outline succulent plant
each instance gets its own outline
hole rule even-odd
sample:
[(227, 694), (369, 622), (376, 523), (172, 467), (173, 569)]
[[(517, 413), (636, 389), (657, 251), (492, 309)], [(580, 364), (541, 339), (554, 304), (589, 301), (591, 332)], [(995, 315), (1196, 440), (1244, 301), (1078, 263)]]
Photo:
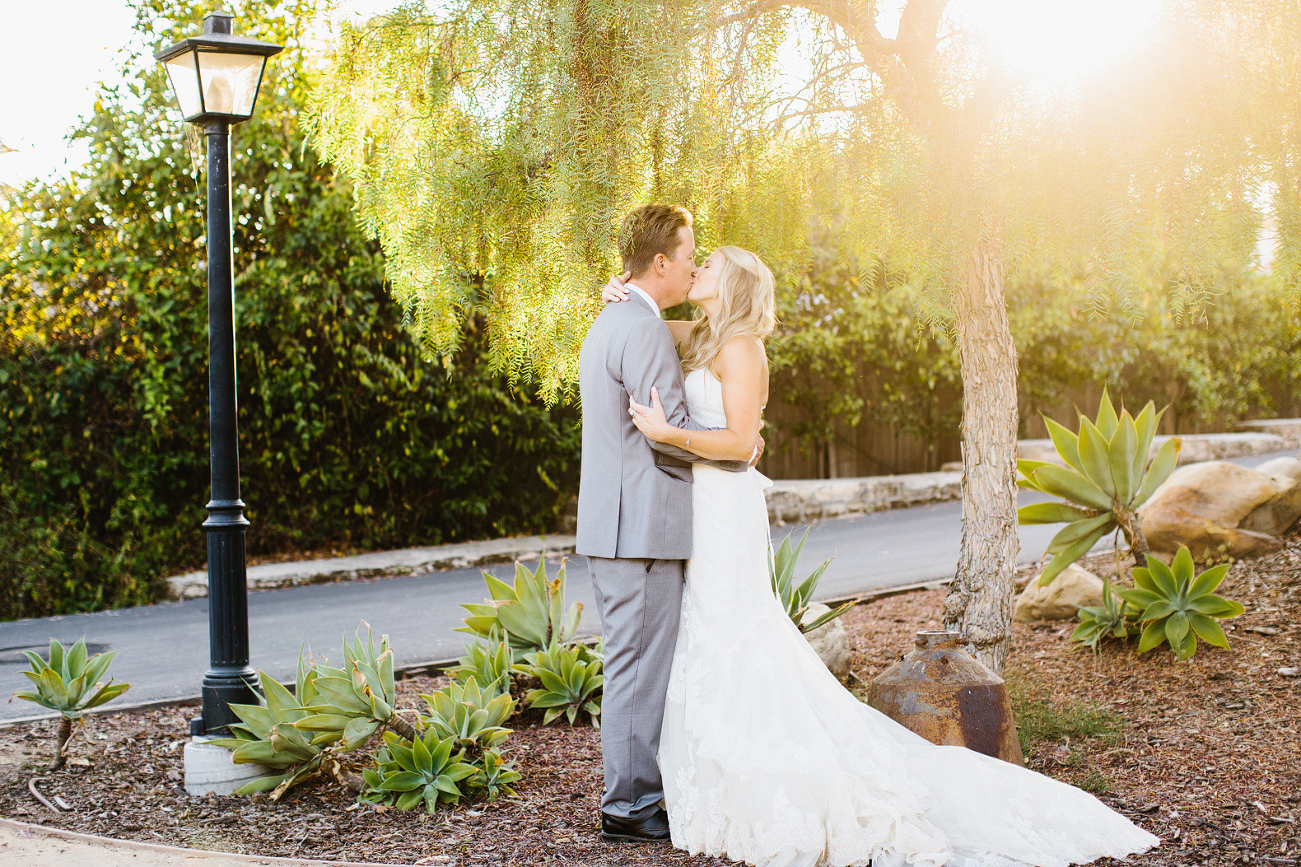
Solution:
[(340, 751), (349, 752), (358, 748), (383, 726), (388, 725), (409, 741), (417, 740), (419, 733), (412, 724), (396, 712), (393, 658), (387, 635), (382, 636), (378, 653), (368, 626), (367, 640), (363, 642), (358, 631), (352, 643), (344, 642), (345, 668), (341, 669), (321, 664), (313, 684), (318, 696), (314, 712), (295, 723), (300, 730), (319, 733), (311, 741), (315, 744), (339, 744)]
[(830, 563), (830, 559), (823, 562), (806, 578), (801, 581), (794, 577), (794, 568), (808, 537), (810, 530), (806, 529), (798, 544), (792, 548), (789, 533), (769, 558), (770, 582), (774, 593), (783, 605), (789, 617), (802, 633), (807, 633), (839, 617), (855, 605), (857, 600), (845, 603), (807, 623), (804, 619), (812, 597), (823, 574)]
[(433, 813), (439, 803), (457, 803), (464, 794), (459, 783), (476, 775), (479, 769), (463, 761), (464, 751), (455, 750), (453, 737), (441, 738), (432, 729), (407, 744), (393, 732), (384, 732), (385, 746), (376, 754), (377, 768), (362, 771), (366, 787), (358, 799), (364, 802), (391, 804), (402, 810), (412, 809), (423, 803), (428, 813)]
[(435, 732), (441, 738), (452, 738), (455, 746), (472, 756), (494, 748), (504, 742), (511, 731), (501, 726), (513, 711), (517, 702), (507, 694), (502, 694), (489, 689), (480, 690), (475, 679), (472, 675), (463, 683), (454, 683), (429, 695), (422, 695), (432, 712), (425, 720), (427, 730)]
[(1086, 606), (1078, 608), (1080, 623), (1070, 636), (1070, 640), (1091, 648), (1096, 654), (1099, 650), (1099, 642), (1109, 636), (1124, 639), (1128, 637), (1131, 625), (1128, 618), (1132, 611), (1130, 606), (1111, 585), (1109, 578), (1104, 578), (1102, 596), (1102, 604), (1098, 606)]
[(1180, 446), (1177, 437), (1164, 443), (1149, 464), (1148, 455), (1161, 415), (1150, 401), (1136, 419), (1123, 409), (1118, 417), (1105, 388), (1095, 422), (1080, 414), (1078, 435), (1044, 416), (1055, 449), (1066, 467), (1049, 462), (1018, 459), (1018, 486), (1058, 497), (1067, 502), (1031, 504), (1018, 509), (1019, 524), (1068, 523), (1051, 541), (1046, 553), (1053, 556), (1038, 581), (1044, 585), (1090, 550), (1105, 535), (1119, 527), (1130, 541), (1137, 566), (1148, 551), (1138, 510), (1175, 469)]
[(265, 694), (259, 704), (229, 704), (230, 708), (242, 722), (230, 725), (230, 737), (214, 739), (210, 743), (233, 750), (232, 761), (239, 763), (255, 763), (284, 772), (258, 778), (235, 790), (234, 794), (243, 795), (272, 791), (271, 800), (277, 800), (294, 785), (313, 776), (319, 771), (322, 759), (322, 747), (303, 734), (295, 724), (318, 710), (310, 704), (318, 695), (314, 687), (317, 671), (304, 661), (304, 655), (300, 651), (295, 694), (290, 694), (283, 686), (263, 672), (258, 672)]
[(603, 684), (602, 661), (591, 657), (591, 650), (574, 646), (552, 648), (527, 654), (524, 662), (515, 666), (515, 671), (538, 678), (543, 687), (531, 690), (524, 699), (529, 707), (546, 708), (543, 724), (550, 724), (563, 712), (572, 726), (580, 710), (588, 713), (594, 726), (600, 727), (601, 691)]
[(1187, 546), (1181, 546), (1169, 567), (1149, 554), (1146, 568), (1134, 568), (1135, 588), (1119, 592), (1123, 598), (1141, 610), (1139, 620), (1144, 626), (1138, 649), (1142, 654), (1168, 641), (1178, 660), (1187, 660), (1194, 655), (1198, 638), (1227, 650), (1228, 641), (1218, 621), (1239, 616), (1245, 612), (1242, 605), (1215, 594), (1230, 566), (1223, 563), (1195, 576), (1195, 565)]
[(501, 630), (512, 652), (512, 662), (518, 662), (526, 654), (570, 641), (577, 632), (582, 610), (581, 602), (565, 607), (566, 565), (562, 563), (554, 580), (547, 580), (545, 556), (533, 573), (517, 562), (514, 586), (507, 584), (486, 572), (482, 573), (492, 599), (482, 603), (469, 603), (461, 605), (471, 614), (463, 620), (466, 625), (457, 630), (490, 639), (494, 630)]
[(505, 762), (497, 749), (485, 750), (480, 760), (475, 763), (476, 773), (464, 781), (468, 791), (484, 793), (489, 801), (493, 801), (502, 795), (514, 796), (515, 792), (509, 784), (519, 780), (521, 776), (512, 765)]
[(48, 662), (32, 651), (23, 651), (31, 668), (22, 672), (36, 687), (36, 691), (17, 691), (11, 696), (30, 701), (59, 712), (61, 716), (56, 736), (56, 752), (46, 770), (58, 770), (65, 764), (64, 749), (71, 735), (73, 720), (82, 717), (85, 711), (103, 704), (120, 695), (131, 686), (127, 684), (99, 683), (118, 651), (97, 654), (88, 658), (84, 637), (67, 650), (60, 642), (51, 638)]
[(502, 693), (509, 692), (510, 688), (509, 672), (513, 660), (510, 648), (499, 630), (494, 630), (486, 642), (480, 641), (465, 644), (466, 654), (460, 657), (458, 667), (450, 669), (447, 673), (455, 680), (462, 683), (472, 678), (486, 690)]

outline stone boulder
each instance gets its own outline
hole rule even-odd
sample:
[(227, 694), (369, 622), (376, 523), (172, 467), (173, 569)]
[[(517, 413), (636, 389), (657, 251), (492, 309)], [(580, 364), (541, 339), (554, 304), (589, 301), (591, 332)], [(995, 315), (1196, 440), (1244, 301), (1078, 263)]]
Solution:
[(1049, 620), (1074, 620), (1077, 616), (1079, 607), (1094, 607), (1102, 604), (1103, 581), (1078, 565), (1072, 564), (1060, 573), (1046, 586), (1038, 586), (1038, 575), (1032, 579), (1016, 600), (1014, 618), (1020, 622), (1029, 622)]
[(1301, 516), (1301, 460), (1289, 457), (1280, 457), (1267, 462), (1256, 468), (1257, 472), (1271, 477), (1277, 494), (1268, 501), (1255, 508), (1243, 520), (1239, 528), (1274, 535), (1283, 535)]
[[(844, 682), (849, 678), (851, 661), (851, 648), (847, 633), (839, 617), (804, 635), (806, 639), (827, 667), (840, 681)], [(802, 622), (807, 623), (816, 619), (829, 611), (829, 607), (820, 603), (811, 603), (805, 612)]]
[(1284, 458), (1268, 462), (1258, 471), (1220, 460), (1181, 467), (1159, 488), (1140, 511), (1143, 531), (1153, 552), (1170, 555), (1185, 544), (1198, 561), (1226, 556), (1237, 558), (1257, 556), (1273, 552), (1282, 546), (1280, 535), (1301, 517), (1301, 467), (1296, 459)]

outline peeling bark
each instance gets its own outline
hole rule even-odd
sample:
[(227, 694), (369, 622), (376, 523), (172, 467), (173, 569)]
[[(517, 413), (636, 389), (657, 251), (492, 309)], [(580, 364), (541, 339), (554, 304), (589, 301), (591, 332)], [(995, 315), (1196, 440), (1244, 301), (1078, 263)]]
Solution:
[(1003, 293), (1001, 249), (996, 241), (984, 241), (973, 252), (970, 269), (955, 293), (959, 353), (964, 384), (962, 434), (963, 477), (963, 536), (956, 576), (944, 605), (944, 629), (962, 632), (973, 644), (977, 658), (1001, 675), (1010, 647), (1010, 627), (1012, 611), (1012, 579), (1019, 547), (1016, 512), (1015, 455), (1017, 428), (1017, 363)]

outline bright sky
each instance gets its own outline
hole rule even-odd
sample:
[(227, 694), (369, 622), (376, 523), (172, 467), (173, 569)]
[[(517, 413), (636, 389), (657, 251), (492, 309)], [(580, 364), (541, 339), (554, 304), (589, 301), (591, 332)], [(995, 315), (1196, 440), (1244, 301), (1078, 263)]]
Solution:
[[(83, 164), (88, 155), (84, 146), (70, 144), (65, 138), (82, 116), (91, 113), (101, 80), (120, 77), (121, 54), (137, 64), (155, 62), (133, 33), (134, 12), (121, 0), (0, 0), (0, 82), (6, 83), (0, 89), (0, 184), (20, 186), (28, 180), (48, 178)], [(342, 14), (356, 15), (373, 14), (396, 5), (396, 0), (340, 0)]]

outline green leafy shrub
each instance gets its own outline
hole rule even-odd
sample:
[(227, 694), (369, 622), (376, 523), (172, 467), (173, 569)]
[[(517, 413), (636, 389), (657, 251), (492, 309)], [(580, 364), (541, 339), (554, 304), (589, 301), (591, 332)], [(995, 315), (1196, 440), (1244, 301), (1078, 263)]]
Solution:
[(64, 749), (71, 735), (72, 721), (82, 717), (85, 711), (108, 702), (130, 688), (130, 684), (104, 684), (100, 682), (118, 651), (97, 654), (88, 658), (84, 638), (79, 640), (68, 650), (61, 643), (51, 638), (48, 662), (32, 651), (23, 651), (31, 668), (22, 672), (36, 687), (36, 691), (15, 691), (12, 696), (33, 702), (60, 713), (60, 724), (56, 734), (56, 754), (46, 769), (53, 771), (62, 768), (65, 762)]
[(1132, 624), (1130, 620), (1130, 607), (1106, 577), (1103, 582), (1102, 601), (1101, 606), (1085, 606), (1078, 609), (1080, 623), (1068, 638), (1070, 640), (1091, 648), (1096, 654), (1099, 650), (1099, 643), (1108, 636), (1124, 640), (1129, 637)]
[(551, 647), (527, 654), (523, 663), (516, 665), (515, 670), (523, 674), (537, 678), (543, 685), (524, 696), (527, 707), (546, 709), (543, 725), (550, 724), (563, 713), (570, 724), (574, 724), (580, 711), (588, 713), (594, 727), (600, 726), (603, 659), (597, 658), (588, 650), (580, 646)]
[[(1005, 282), (1008, 313), (1018, 358), (1017, 403), (1022, 437), (1037, 436), (1030, 426), (1044, 413), (1068, 424), (1075, 416), (1062, 410), (1102, 381), (1133, 406), (1152, 399), (1175, 420), (1175, 432), (1230, 431), (1235, 420), (1301, 414), (1301, 374), (1294, 360), (1301, 351), (1301, 311), (1290, 292), (1263, 276), (1249, 277), (1226, 271), (1221, 285), (1205, 287), (1211, 297), (1201, 309), (1189, 309), (1168, 263), (1153, 267), (1153, 279), (1125, 303), (1107, 303), (1097, 289), (1046, 263), (1026, 261)], [(943, 462), (958, 459), (962, 388), (953, 333), (942, 326), (946, 312), (908, 288), (914, 281), (897, 267), (832, 244), (826, 233), (813, 232), (802, 269), (778, 274), (778, 330), (769, 342), (773, 394), (781, 397), (780, 405), (771, 402), (765, 431), (771, 456), (792, 449), (814, 457), (814, 475), (827, 459), (827, 443), (836, 442), (841, 455), (854, 450), (860, 475), (937, 470)], [(865, 420), (887, 427), (878, 434), (883, 447), (865, 450), (852, 429)], [(913, 437), (920, 446), (918, 453), (906, 447)]]
[(477, 765), (475, 775), (467, 779), (466, 784), (469, 791), (483, 793), (490, 802), (503, 795), (516, 796), (510, 784), (519, 780), (521, 776), (510, 763), (505, 762), (497, 750), (486, 750)]
[(787, 535), (775, 551), (770, 553), (769, 562), (770, 582), (774, 593), (781, 602), (792, 622), (804, 633), (810, 632), (842, 615), (856, 604), (856, 600), (845, 603), (806, 623), (804, 621), (811, 599), (823, 574), (830, 563), (830, 558), (821, 564), (804, 580), (794, 578), (794, 568), (810, 533), (807, 528), (799, 543), (793, 549), (790, 543), (791, 534)]
[(492, 690), (496, 692), (509, 692), (510, 686), (509, 674), (513, 658), (509, 645), (499, 632), (494, 629), (486, 642), (480, 641), (470, 642), (465, 645), (467, 653), (458, 659), (458, 666), (448, 670), (448, 674), (457, 682), (464, 683), (472, 678), (486, 690)]
[(566, 563), (562, 562), (555, 579), (548, 581), (544, 555), (533, 573), (517, 562), (514, 585), (507, 584), (486, 572), (482, 573), (492, 599), (483, 603), (466, 603), (461, 606), (471, 614), (462, 621), (467, 625), (456, 630), (488, 638), (496, 634), (504, 635), (511, 649), (513, 661), (518, 661), (527, 654), (567, 643), (576, 635), (581, 617), (582, 603), (574, 603), (565, 608)]
[[(266, 694), (257, 705), (230, 705), (242, 722), (231, 725), (231, 737), (212, 741), (233, 751), (234, 762), (257, 763), (282, 772), (256, 779), (234, 791), (238, 796), (270, 791), (270, 799), (279, 800), (291, 787), (324, 773), (358, 792), (362, 802), (390, 804), (406, 810), (422, 803), (431, 811), (440, 803), (455, 803), (462, 796), (486, 795), (490, 799), (514, 794), (510, 786), (520, 776), (502, 754), (510, 730), (502, 726), (517, 705), (510, 695), (490, 687), (481, 689), (472, 676), (423, 697), (431, 710), (428, 716), (415, 715), (414, 723), (397, 713), (391, 648), (385, 635), (377, 648), (370, 633), (363, 642), (359, 629), (352, 641), (344, 643), (345, 667), (337, 668), (310, 660), (300, 651), (294, 694), (266, 675), (260, 673)], [(384, 744), (376, 754), (374, 766), (358, 777), (344, 770), (337, 756), (360, 749), (383, 728)]]
[(1224, 599), (1215, 593), (1228, 571), (1230, 564), (1221, 564), (1195, 576), (1195, 564), (1187, 547), (1181, 546), (1169, 567), (1152, 556), (1147, 556), (1147, 568), (1133, 569), (1135, 587), (1119, 594), (1141, 611), (1137, 618), (1144, 626), (1138, 649), (1141, 654), (1168, 642), (1178, 661), (1188, 660), (1196, 653), (1197, 638), (1228, 650), (1228, 641), (1218, 621), (1240, 616), (1245, 610), (1241, 603)]
[(441, 803), (457, 803), (461, 797), (484, 795), (491, 801), (504, 794), (515, 795), (510, 785), (521, 777), (503, 757), (502, 750), (511, 731), (501, 725), (512, 713), (517, 703), (508, 695), (480, 689), (472, 676), (463, 683), (455, 683), (424, 697), (431, 713), (419, 720), (424, 729), (417, 739), (404, 739), (392, 732), (385, 732), (385, 745), (376, 755), (376, 767), (363, 772), (365, 787), (359, 797), (362, 802), (391, 804), (400, 809), (411, 809), (422, 803), (430, 813)]
[(451, 738), (455, 746), (473, 758), (501, 745), (511, 732), (502, 726), (518, 704), (508, 693), (501, 693), (488, 686), (481, 690), (472, 676), (461, 683), (454, 683), (429, 695), (422, 695), (429, 707), (431, 713), (422, 720), (423, 725), (441, 738)]
[(1046, 553), (1054, 555), (1038, 579), (1041, 586), (1050, 583), (1054, 577), (1089, 551), (1105, 535), (1119, 527), (1130, 542), (1138, 563), (1148, 550), (1137, 511), (1174, 470), (1179, 452), (1179, 439), (1166, 440), (1149, 463), (1148, 457), (1160, 416), (1150, 401), (1135, 420), (1124, 409), (1118, 417), (1105, 388), (1095, 422), (1080, 414), (1078, 435), (1050, 419), (1045, 418), (1054, 446), (1066, 467), (1054, 463), (1021, 459), (1017, 463), (1022, 476), (1017, 486), (1062, 498), (1065, 503), (1038, 503), (1018, 508), (1018, 522), (1024, 524), (1068, 522), (1052, 539)]
[(422, 736), (407, 743), (393, 732), (385, 732), (385, 745), (376, 755), (377, 768), (363, 771), (366, 788), (359, 797), (361, 802), (393, 805), (402, 810), (410, 810), (422, 804), (431, 815), (439, 804), (457, 804), (462, 796), (461, 782), (476, 775), (476, 767), (463, 761), (464, 751), (454, 751), (454, 738), (440, 738), (432, 728)]
[(257, 764), (283, 772), (260, 777), (234, 790), (237, 796), (271, 791), (270, 800), (279, 800), (291, 787), (316, 776), (327, 753), (320, 744), (330, 742), (329, 738), (305, 733), (295, 725), (320, 710), (312, 704), (321, 697), (315, 687), (318, 670), (306, 664), (300, 652), (294, 695), (262, 671), (259, 675), (265, 694), (256, 705), (230, 704), (230, 708), (242, 722), (230, 725), (230, 737), (213, 739), (211, 743), (231, 750), (234, 763)]
[[(551, 530), (576, 485), (580, 445), (577, 407), (543, 407), (526, 379), (512, 384), (487, 355), (487, 323), (471, 317), (456, 354), (430, 359), (406, 329), (405, 311), (387, 295), (380, 249), (354, 225), (352, 188), (305, 147), (298, 120), (308, 81), (300, 32), (314, 5), (310, 0), (244, 1), (230, 8), (248, 34), (288, 46), (268, 66), (255, 116), (236, 130), (237, 157), (232, 163), (240, 458), (250, 555), (338, 549), (373, 550)], [(204, 563), (203, 507), (208, 498), (208, 455), (204, 165), (178, 119), (164, 70), (150, 62), (135, 79), (104, 91), (80, 135), (91, 151), (88, 166), (72, 178), (14, 194), (9, 211), (20, 232), (0, 238), (0, 585), (1, 618), (42, 616), (154, 602), (165, 589), (160, 578)], [(209, 3), (169, 0), (140, 9), (145, 42), (158, 46), (196, 32)], [(479, 277), (468, 275), (467, 294), (474, 295)]]

